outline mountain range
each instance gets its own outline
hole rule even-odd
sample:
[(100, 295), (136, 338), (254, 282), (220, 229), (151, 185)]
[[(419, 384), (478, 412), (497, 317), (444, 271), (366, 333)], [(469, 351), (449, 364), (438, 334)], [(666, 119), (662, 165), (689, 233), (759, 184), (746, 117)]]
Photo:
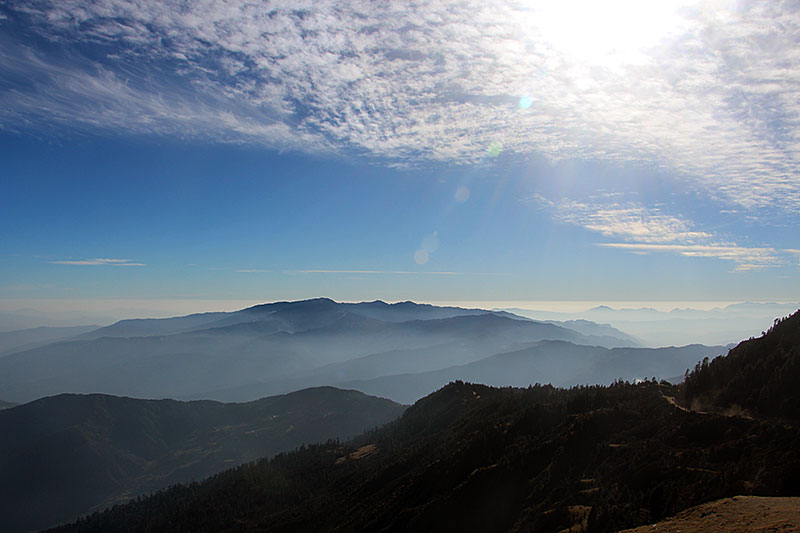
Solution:
[[(627, 346), (636, 342), (624, 333), (605, 327), (588, 333), (586, 322), (579, 325), (586, 333), (560, 325), (534, 321), (503, 312), (425, 305), (408, 302), (389, 304), (380, 301), (352, 304), (323, 299), (266, 304), (228, 313), (204, 313), (172, 318), (125, 320), (66, 339), (0, 357), (0, 398), (19, 403), (62, 392), (111, 394), (147, 398), (213, 399), (243, 401), (319, 385), (332, 385), (412, 372), (433, 371), (470, 363), (546, 340), (556, 340), (591, 346), (614, 347)], [(545, 382), (554, 379), (542, 373), (530, 379)], [(668, 371), (669, 376), (683, 373), (684, 366)]]
[(708, 309), (684, 308), (677, 307), (667, 311), (650, 307), (630, 308), (615, 308), (605, 305), (597, 306), (577, 313), (515, 308), (507, 308), (505, 311), (536, 320), (548, 321), (569, 327), (577, 320), (587, 320), (607, 324), (634, 336), (642, 345), (656, 347), (696, 343), (719, 345), (735, 344), (743, 338), (759, 335), (772, 324), (773, 319), (792, 313), (800, 306), (799, 302), (740, 302)]
[(391, 375), (365, 380), (344, 381), (341, 385), (374, 394), (378, 394), (400, 402), (409, 403), (436, 390), (448, 382), (459, 380), (498, 386), (511, 386), (524, 387), (538, 383), (546, 383), (563, 387), (601, 383), (611, 383), (616, 380), (640, 381), (651, 377), (672, 375), (693, 366), (698, 360), (726, 353), (728, 348), (721, 346), (692, 345), (676, 348), (608, 348), (593, 346), (584, 346), (562, 341), (541, 341), (525, 348), (495, 355), (467, 364), (432, 371)]
[[(230, 531), (615, 531), (654, 523), (697, 505), (739, 495), (792, 496), (800, 495), (800, 435), (798, 372), (800, 365), (800, 312), (778, 323), (761, 337), (742, 342), (727, 355), (699, 362), (682, 386), (649, 380), (633, 383), (618, 381), (609, 386), (497, 388), (458, 380), (416, 402), (396, 421), (347, 442), (328, 442), (241, 466), (192, 485), (182, 485), (84, 518), (57, 530), (65, 532), (91, 532), (115, 530)], [(704, 516), (697, 512), (680, 526), (699, 532)], [(751, 378), (726, 382), (724, 376), (749, 373)], [(772, 388), (782, 392), (781, 401), (773, 401)], [(702, 410), (690, 404), (700, 398)]]

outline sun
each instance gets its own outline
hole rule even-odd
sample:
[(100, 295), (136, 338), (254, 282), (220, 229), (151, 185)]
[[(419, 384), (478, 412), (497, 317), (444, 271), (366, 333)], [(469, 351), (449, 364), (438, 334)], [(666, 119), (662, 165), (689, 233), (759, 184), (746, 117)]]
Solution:
[(692, 23), (686, 16), (698, 2), (690, 0), (660, 0), (653, 2), (638, 0), (560, 0), (556, 1), (533, 1), (528, 4), (532, 39), (552, 48), (553, 52), (572, 62), (615, 69), (627, 64), (640, 64), (647, 61), (648, 51), (666, 39), (687, 31)]

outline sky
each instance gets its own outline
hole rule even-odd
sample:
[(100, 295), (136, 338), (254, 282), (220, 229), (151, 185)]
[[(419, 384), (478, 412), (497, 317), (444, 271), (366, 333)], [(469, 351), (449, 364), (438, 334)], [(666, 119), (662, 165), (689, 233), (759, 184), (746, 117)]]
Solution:
[(324, 296), (346, 301), (371, 300), (440, 302), (681, 302), (800, 301), (800, 6), (795, 2), (674, 1), (444, 2), (302, 2), (7, 0), (0, 9), (0, 310), (31, 308), (85, 309), (147, 302), (147, 309), (223, 305)]

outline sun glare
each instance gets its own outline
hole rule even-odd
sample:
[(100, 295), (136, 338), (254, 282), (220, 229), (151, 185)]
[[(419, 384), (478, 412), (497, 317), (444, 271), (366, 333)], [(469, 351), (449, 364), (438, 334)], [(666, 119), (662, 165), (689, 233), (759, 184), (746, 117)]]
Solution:
[(532, 2), (531, 7), (531, 24), (538, 37), (542, 38), (553, 50), (567, 59), (588, 65), (617, 68), (627, 64), (639, 64), (647, 61), (646, 50), (659, 44), (662, 40), (685, 32), (690, 22), (685, 15), (686, 9), (697, 3), (690, 0), (660, 0), (656, 2), (644, 2), (640, 0), (613, 0), (602, 2), (590, 0), (561, 0), (553, 2)]

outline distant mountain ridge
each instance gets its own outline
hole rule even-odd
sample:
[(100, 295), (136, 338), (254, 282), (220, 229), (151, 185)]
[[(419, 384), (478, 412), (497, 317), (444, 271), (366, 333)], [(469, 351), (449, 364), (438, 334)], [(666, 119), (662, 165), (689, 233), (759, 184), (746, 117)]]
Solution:
[[(624, 336), (584, 334), (562, 326), (525, 319), (506, 313), (404, 302), (393, 304), (383, 302), (339, 303), (321, 297), (310, 300), (264, 304), (229, 313), (204, 313), (171, 318), (126, 320), (78, 336), (0, 358), (0, 397), (12, 401), (23, 402), (63, 392), (90, 393), (95, 392), (138, 397), (199, 399), (211, 391), (228, 391), (271, 382), (254, 395), (223, 398), (242, 401), (317, 385), (331, 385), (347, 379), (347, 371), (361, 379), (378, 377), (394, 371), (414, 372), (464, 364), (543, 340), (562, 340), (584, 345), (623, 346), (630, 344)], [(280, 383), (292, 383), (295, 388), (288, 389)]]
[(544, 322), (554, 324), (574, 330), (585, 335), (604, 336), (628, 341), (630, 346), (634, 347), (642, 345), (640, 340), (608, 324), (602, 324), (583, 319), (575, 319), (571, 320), (563, 321), (545, 320)]
[(182, 402), (171, 400), (144, 400), (104, 395), (62, 395), (45, 398), (0, 412), (0, 511), (0, 530), (6, 532), (38, 529), (76, 518), (80, 514), (178, 483), (197, 480), (244, 462), (290, 450), (302, 444), (347, 438), (397, 418), (406, 408), (391, 401), (365, 395), (359, 392), (323, 387), (241, 404), (226, 404), (210, 401)]
[(388, 322), (401, 322), (493, 313), (501, 316), (523, 320), (530, 320), (504, 311), (496, 312), (478, 309), (467, 309), (455, 307), (440, 307), (427, 304), (420, 304), (408, 301), (391, 304), (378, 300), (370, 302), (350, 303), (340, 303), (328, 298), (316, 298), (302, 301), (285, 301), (255, 305), (238, 311), (224, 312), (198, 313), (179, 317), (155, 319), (126, 319), (105, 327), (99, 328), (84, 336), (86, 338), (96, 338), (104, 336), (124, 337), (131, 336), (151, 336), (175, 334), (199, 329), (216, 328), (251, 322), (262, 321), (275, 314), (280, 315), (280, 330), (294, 332), (324, 326), (337, 316), (337, 312), (349, 312), (353, 314)]
[(547, 340), (519, 350), (498, 354), (467, 364), (426, 372), (391, 375), (364, 380), (342, 382), (341, 386), (354, 388), (369, 393), (376, 393), (403, 403), (410, 403), (440, 388), (449, 382), (457, 380), (481, 383), (487, 385), (524, 387), (538, 383), (564, 387), (583, 384), (609, 384), (618, 379), (633, 381), (673, 375), (678, 371), (690, 368), (700, 359), (726, 353), (727, 347), (695, 345), (675, 348), (608, 348), (578, 345), (568, 342)]
[(567, 326), (571, 320), (585, 320), (609, 324), (636, 338), (642, 345), (652, 347), (701, 343), (709, 345), (723, 345), (738, 342), (744, 338), (758, 335), (769, 327), (775, 318), (787, 315), (800, 307), (800, 303), (759, 302), (743, 302), (710, 309), (676, 308), (664, 311), (650, 307), (632, 308), (614, 308), (607, 305), (599, 306), (579, 312), (565, 312), (512, 308), (506, 310), (535, 320), (550, 321)]
[(0, 358), (4, 354), (10, 353), (21, 350), (30, 349), (59, 340), (75, 336), (92, 331), (97, 330), (100, 326), (76, 326), (72, 327), (40, 327), (4, 332), (0, 332)]

